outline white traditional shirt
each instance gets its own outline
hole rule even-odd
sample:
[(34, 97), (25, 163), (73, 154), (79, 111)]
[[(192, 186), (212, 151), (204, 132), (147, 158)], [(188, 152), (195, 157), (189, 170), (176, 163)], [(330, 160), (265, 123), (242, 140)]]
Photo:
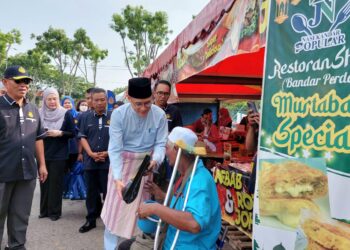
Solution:
[(121, 179), (123, 165), (122, 152), (124, 151), (140, 153), (153, 151), (152, 156), (152, 160), (154, 160), (158, 163), (158, 167), (162, 162), (165, 155), (165, 149), (168, 133), (168, 126), (165, 112), (160, 108), (155, 105), (152, 105), (146, 117), (140, 117), (132, 107), (130, 103), (128, 103), (119, 107), (112, 112), (111, 121), (109, 132), (110, 136), (108, 151), (114, 180)]

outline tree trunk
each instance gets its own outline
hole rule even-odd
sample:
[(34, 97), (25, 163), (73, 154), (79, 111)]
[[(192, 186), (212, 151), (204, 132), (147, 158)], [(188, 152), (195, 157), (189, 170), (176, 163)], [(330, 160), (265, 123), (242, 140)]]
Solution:
[(133, 76), (133, 74), (131, 70), (128, 58), (128, 57), (126, 49), (125, 40), (122, 36), (123, 47), (125, 58), (126, 64), (128, 68), (129, 72), (131, 76), (132, 78)]
[(60, 80), (61, 82), (62, 91), (62, 95), (65, 95), (66, 92), (64, 78), (64, 67), (61, 55), (58, 58), (58, 65), (61, 78)]
[(93, 84), (95, 88), (96, 86), (96, 82), (97, 70), (97, 66), (98, 62), (97, 61), (93, 63)]

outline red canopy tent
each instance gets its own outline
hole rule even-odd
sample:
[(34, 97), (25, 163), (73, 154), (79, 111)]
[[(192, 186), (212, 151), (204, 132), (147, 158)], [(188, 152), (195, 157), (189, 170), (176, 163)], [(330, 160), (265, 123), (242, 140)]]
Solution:
[(156, 79), (167, 79), (176, 86), (176, 91), (180, 100), (198, 98), (213, 98), (217, 100), (236, 99), (260, 99), (264, 57), (265, 35), (264, 21), (267, 16), (259, 1), (253, 0), (212, 0), (196, 17), (171, 43), (163, 52), (144, 72), (144, 76)]

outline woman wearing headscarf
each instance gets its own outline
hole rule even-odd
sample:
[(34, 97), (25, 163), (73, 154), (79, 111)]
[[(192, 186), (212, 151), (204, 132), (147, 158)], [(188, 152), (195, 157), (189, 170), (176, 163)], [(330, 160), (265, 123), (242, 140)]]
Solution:
[[(61, 101), (61, 105), (67, 110), (70, 112), (73, 118), (75, 126), (75, 133), (77, 136), (78, 132), (78, 128), (77, 128), (79, 112), (76, 111), (73, 98), (69, 96), (64, 96)], [(71, 169), (72, 165), (76, 162), (78, 155), (78, 142), (76, 137), (69, 139), (69, 157), (67, 169)]]
[(61, 101), (61, 105), (67, 110), (70, 110), (71, 114), (72, 114), (73, 118), (77, 118), (78, 114), (79, 114), (77, 110), (75, 108), (75, 104), (74, 99), (70, 96), (64, 96)]
[(218, 125), (219, 129), (221, 127), (227, 127), (231, 128), (232, 126), (232, 120), (229, 113), (228, 109), (224, 108), (220, 108), (219, 113)]
[(54, 222), (60, 218), (62, 211), (62, 202), (63, 182), (64, 170), (69, 153), (68, 140), (75, 136), (75, 127), (72, 114), (61, 106), (59, 100), (59, 95), (56, 89), (52, 88), (48, 88), (43, 93), (43, 103), (42, 107), (39, 111), (43, 125), (46, 131), (46, 138), (44, 139), (45, 159), (49, 177), (46, 182), (40, 185), (41, 190), (40, 203), (40, 213), (39, 218), (48, 217)]
[[(79, 142), (76, 136), (69, 139), (69, 157), (66, 166), (64, 179), (63, 198), (70, 199), (84, 199), (86, 192), (85, 185), (78, 185), (80, 182), (77, 181), (77, 178), (80, 178), (82, 183), (83, 184), (82, 171), (82, 164), (81, 166), (82, 159), (78, 159), (79, 146)], [(73, 117), (75, 126), (75, 135), (77, 135), (79, 131), (78, 130), (78, 120), (79, 112), (75, 108), (75, 106), (73, 98), (69, 96), (64, 96), (61, 101), (61, 105), (70, 112)], [(77, 164), (77, 160), (81, 162)]]

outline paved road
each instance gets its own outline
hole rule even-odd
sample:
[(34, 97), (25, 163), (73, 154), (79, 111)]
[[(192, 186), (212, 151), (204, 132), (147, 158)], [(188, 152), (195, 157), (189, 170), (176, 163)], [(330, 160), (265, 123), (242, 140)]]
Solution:
[[(97, 228), (92, 230), (89, 232), (82, 234), (78, 232), (79, 228), (85, 221), (86, 210), (84, 201), (63, 200), (63, 213), (61, 219), (54, 222), (47, 218), (38, 219), (39, 211), (40, 189), (38, 184), (37, 184), (34, 197), (27, 235), (27, 242), (26, 246), (28, 250), (46, 250), (50, 249), (57, 250), (96, 250), (103, 249), (103, 235), (104, 227), (101, 220), (97, 220)], [(7, 242), (7, 237), (5, 232), (1, 249), (4, 249), (5, 242)]]
[[(82, 234), (78, 232), (79, 228), (85, 221), (86, 210), (84, 201), (63, 200), (63, 213), (61, 218), (57, 221), (52, 221), (48, 218), (38, 219), (39, 209), (40, 191), (39, 184), (37, 184), (34, 195), (32, 210), (27, 235), (27, 242), (26, 246), (28, 250), (46, 250), (50, 249), (55, 250), (98, 250), (103, 249), (103, 236), (104, 226), (100, 218), (97, 222), (97, 227), (89, 232)], [(4, 249), (7, 238), (6, 231), (0, 249)], [(231, 250), (228, 244), (225, 244), (224, 250)]]

